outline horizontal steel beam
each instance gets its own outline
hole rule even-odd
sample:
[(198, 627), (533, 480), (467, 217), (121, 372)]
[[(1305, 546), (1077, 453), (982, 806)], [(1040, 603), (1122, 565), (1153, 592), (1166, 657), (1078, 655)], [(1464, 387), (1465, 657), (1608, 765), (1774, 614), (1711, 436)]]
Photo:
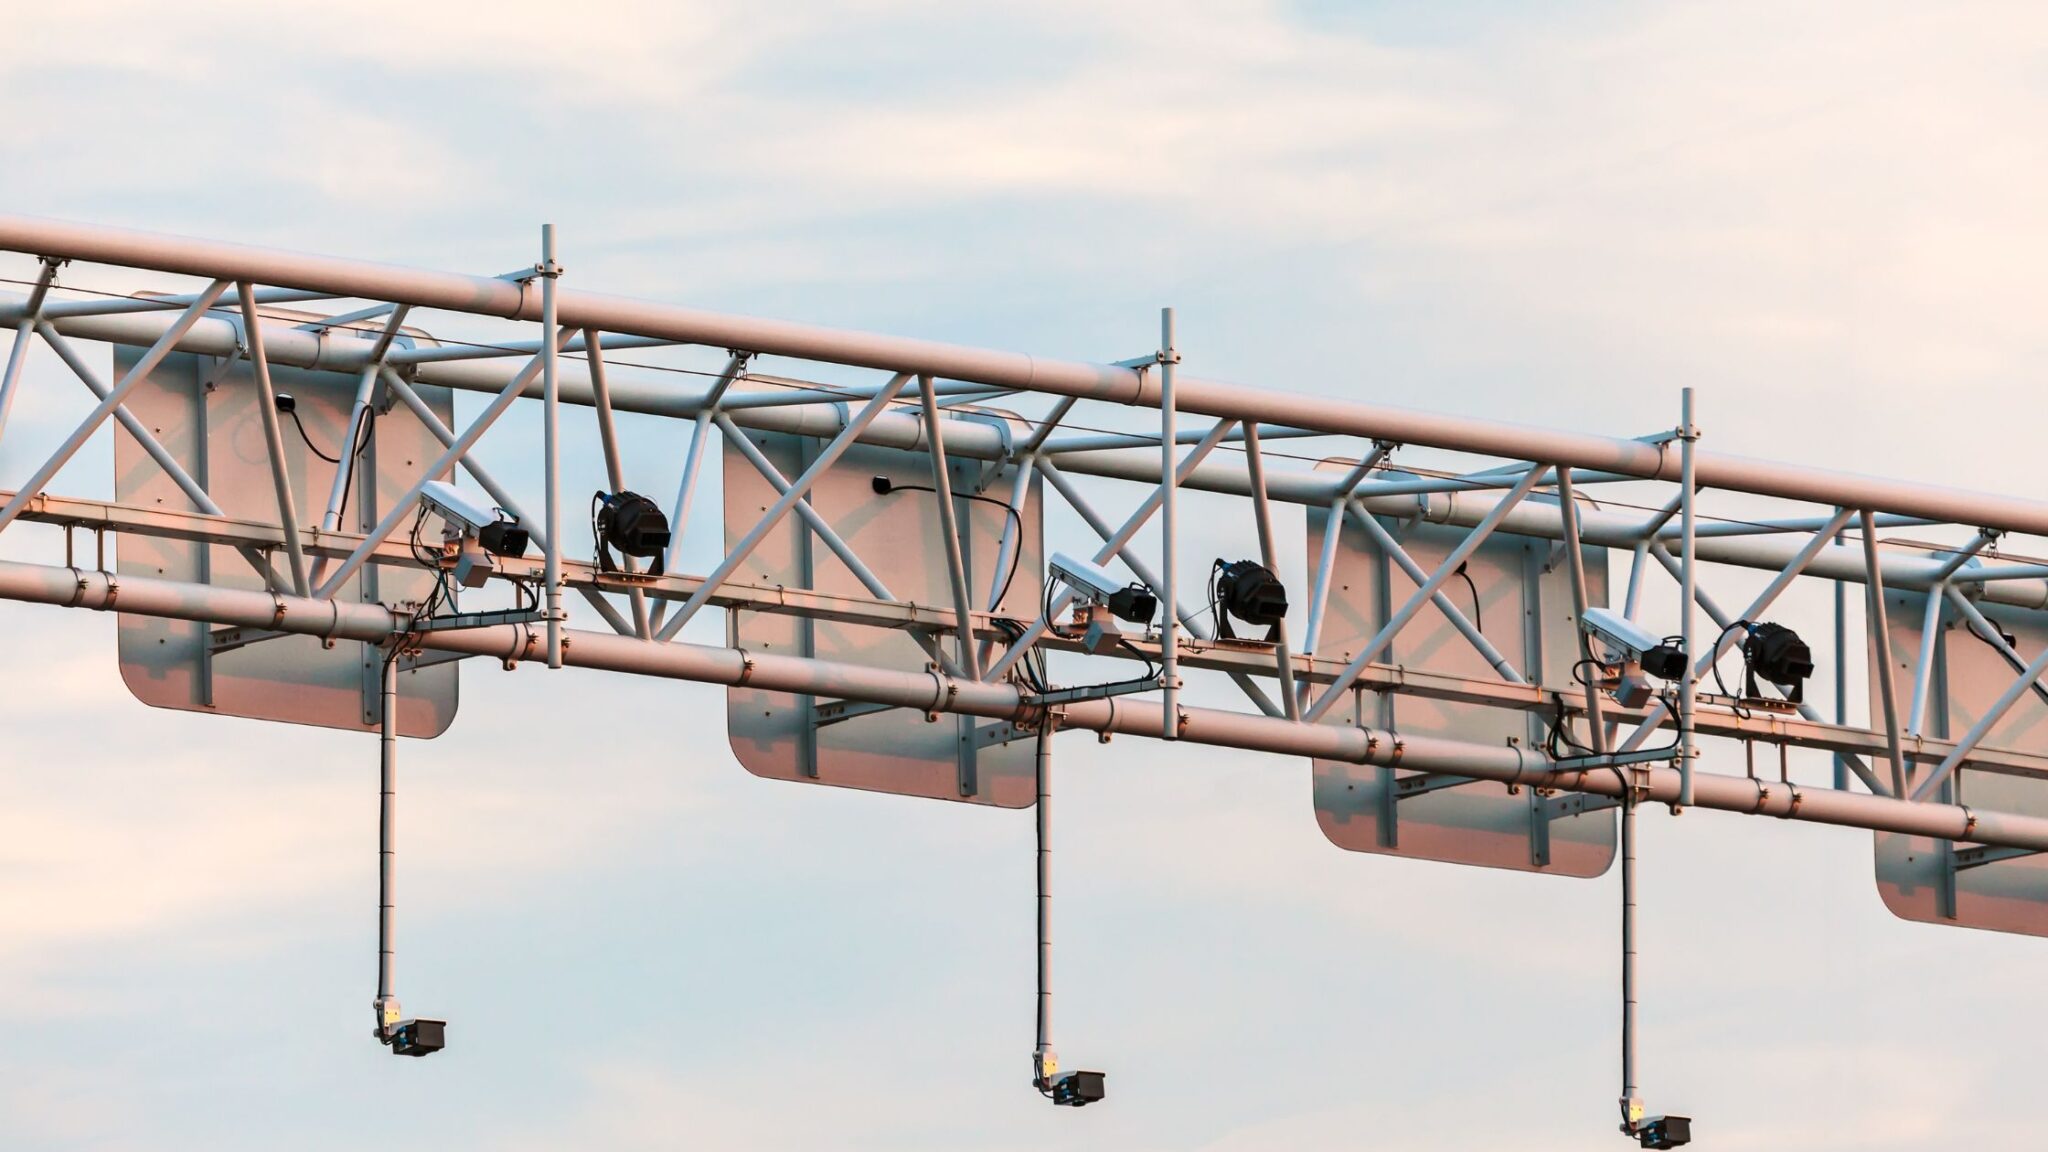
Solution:
[[(273, 525), (190, 512), (45, 496), (30, 500), (21, 519), (121, 534), (269, 550), (281, 547), (282, 532)], [(905, 631), (947, 632), (955, 627), (953, 611), (944, 605), (899, 602), (728, 580), (707, 602), (716, 607)], [(1370, 664), (1358, 679), (1363, 689), (1520, 711), (1553, 713), (1560, 702), (1574, 713), (1585, 711), (1584, 695), (1486, 677), (1467, 677), (1392, 664)], [(1709, 708), (1696, 715), (1701, 734), (1863, 755), (1885, 754), (1889, 745), (1882, 732), (1757, 711), (1745, 715)], [(684, 601), (702, 587), (703, 576), (681, 573), (626, 579), (599, 571), (592, 562), (564, 559), (564, 580), (569, 587), (622, 593), (636, 586), (655, 599)], [(1182, 664), (1189, 668), (1265, 678), (1277, 676), (1271, 648), (1257, 643), (1183, 639)], [(2048, 755), (1980, 747), (1971, 753), (1970, 770), (2048, 778)], [(1292, 668), (1298, 681), (1321, 685), (1333, 682), (1344, 666), (1341, 660), (1295, 655)], [(308, 532), (308, 554), (336, 558), (348, 555), (363, 540), (362, 534)], [(1908, 735), (1903, 748), (1909, 762), (1939, 762), (1955, 748), (1955, 741)], [(499, 558), (499, 577), (532, 582), (543, 571), (539, 558)], [(371, 562), (383, 566), (418, 567), (418, 561), (403, 542), (385, 542)], [(1158, 642), (1134, 637), (1110, 658), (1158, 661)], [(977, 638), (1001, 641), (1007, 637), (993, 625), (994, 613), (972, 613)], [(1625, 709), (1609, 701), (1606, 715), (1619, 721), (1641, 722), (1650, 708)], [(1049, 636), (1039, 643), (1060, 651), (1082, 652), (1079, 640)]]
[[(264, 331), (266, 350), (272, 363), (311, 370), (358, 371), (369, 355), (369, 340), (328, 339), (284, 326)], [(1450, 492), (1371, 497), (1362, 503), (1375, 514), (1471, 527), (1484, 518), (1498, 497), (1490, 492)], [(615, 411), (694, 419), (707, 390), (681, 390), (669, 379), (654, 379), (614, 366), (609, 390)], [(1779, 571), (1802, 544), (1796, 533), (1701, 538), (1695, 550), (1702, 562)], [(755, 430), (831, 438), (845, 429), (844, 405), (817, 404), (732, 411), (734, 423)], [(1999, 565), (1957, 572), (1954, 580), (1982, 582), (1986, 601), (2032, 608), (2048, 608), (2048, 567), (2016, 565), (2015, 579), (1998, 579)], [(81, 317), (56, 323), (58, 331), (76, 338), (147, 347), (171, 322), (163, 315)], [(419, 382), (460, 390), (496, 393), (515, 375), (516, 366), (501, 361), (461, 361), (418, 366)], [(1160, 462), (1150, 455), (1103, 451), (1062, 455), (1063, 472), (1157, 485)], [(1270, 499), (1326, 509), (1343, 484), (1339, 472), (1268, 471), (1267, 486)], [(949, 427), (947, 447), (951, 456), (992, 461), (1006, 458), (1015, 445), (993, 424), (962, 420)], [(1510, 511), (1500, 531), (1557, 540), (1563, 537), (1562, 520), (1553, 498), (1540, 492)], [(1580, 518), (1585, 543), (1629, 549), (1642, 537), (1643, 523), (1636, 513), (1587, 511)], [(916, 451), (925, 450), (921, 419), (907, 410), (880, 414), (861, 434), (860, 443)], [(1886, 587), (1926, 591), (1943, 566), (1937, 558), (1894, 551), (1883, 557)], [(212, 317), (197, 322), (177, 350), (219, 357), (237, 354), (241, 331), (228, 320)], [(1204, 464), (1186, 475), (1181, 488), (1249, 496), (1246, 469), (1235, 464)], [(1847, 550), (1830, 550), (1815, 558), (1806, 571), (1811, 577), (1860, 583), (1867, 577), (1861, 559)], [(589, 378), (568, 361), (561, 380), (561, 401), (588, 406), (594, 402)], [(538, 400), (541, 385), (536, 381), (523, 394)], [(0, 306), (0, 324), (11, 312)]]
[[(1127, 366), (1064, 360), (721, 313), (564, 289), (555, 296), (561, 325), (685, 343), (1156, 408), (1160, 399), (1158, 374)], [(0, 249), (196, 276), (250, 281), (278, 287), (519, 320), (540, 319), (540, 293), (530, 282), (404, 267), (14, 215), (0, 215)], [(1533, 427), (1328, 397), (1269, 391), (1183, 377), (1176, 380), (1176, 406), (1182, 412), (1416, 445), (1664, 480), (1678, 479), (1678, 454), (1666, 442)], [(1701, 451), (1694, 452), (1696, 482), (1701, 486), (2048, 536), (2048, 502)], [(0, 309), (0, 323), (20, 319), (18, 314)]]
[[(657, 644), (614, 634), (573, 631), (565, 647), (565, 664), (608, 671), (848, 700), (1025, 723), (1037, 718), (1017, 686), (688, 643)], [(231, 589), (71, 568), (0, 562), (0, 599), (383, 643), (408, 632), (410, 617), (382, 606)], [(1473, 777), (1530, 787), (1613, 796), (1625, 789), (1623, 774), (1604, 769), (1565, 771), (1531, 748), (1463, 743), (1344, 724), (1314, 724), (1198, 708), (1181, 710), (1179, 739), (1190, 743)], [(2048, 819), (1958, 805), (1913, 801), (1739, 777), (1693, 773), (1694, 806), (1993, 846), (2048, 850)], [(511, 667), (545, 657), (544, 638), (533, 625), (505, 625), (416, 635), (408, 643), (423, 649), (492, 657)], [(1062, 705), (1061, 727), (1151, 738), (1162, 736), (1162, 711), (1093, 700)], [(1670, 768), (1638, 768), (1628, 772), (1643, 801), (1676, 803), (1680, 773)]]

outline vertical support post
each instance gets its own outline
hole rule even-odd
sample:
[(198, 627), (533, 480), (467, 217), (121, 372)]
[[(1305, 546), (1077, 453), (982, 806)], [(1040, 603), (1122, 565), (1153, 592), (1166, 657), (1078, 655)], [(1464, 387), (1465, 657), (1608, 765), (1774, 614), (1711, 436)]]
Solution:
[(1051, 831), (1051, 738), (1057, 727), (1058, 713), (1048, 707), (1041, 718), (1037, 739), (1035, 763), (1036, 789), (1036, 909), (1037, 945), (1036, 1038), (1033, 1057), (1034, 1078), (1042, 1091), (1050, 1091), (1052, 1074), (1057, 1071), (1057, 1058), (1052, 1046)]
[(548, 668), (562, 668), (561, 525), (559, 434), (559, 342), (557, 336), (556, 287), (559, 271), (556, 262), (556, 242), (553, 224), (542, 225), (542, 259), (539, 271), (542, 291), (542, 365), (544, 408), (544, 451), (546, 542), (544, 569), (547, 620), (546, 643)]
[(384, 654), (381, 681), (380, 753), (378, 972), (376, 1007), (380, 1039), (398, 1022), (399, 1013), (393, 990), (394, 929), (395, 780), (397, 728), (397, 677), (401, 640), (395, 638), (390, 649)]
[(977, 681), (981, 678), (979, 649), (975, 641), (967, 574), (964, 565), (950, 475), (950, 466), (945, 452), (943, 427), (932, 378), (924, 375), (919, 381), (920, 402), (926, 428), (927, 444), (933, 471), (935, 493), (957, 627), (956, 636), (959, 665), (967, 677)]
[(1680, 685), (1678, 725), (1680, 786), (1677, 807), (1689, 807), (1694, 803), (1693, 768), (1697, 750), (1694, 744), (1694, 716), (1697, 692), (1696, 662), (1692, 659), (1694, 630), (1696, 578), (1696, 493), (1694, 449), (1698, 434), (1694, 424), (1694, 390), (1688, 386), (1681, 391), (1681, 584), (1680, 627), (1681, 641), (1687, 659)]
[(1886, 602), (1878, 552), (1874, 515), (1867, 509), (1859, 512), (1866, 566), (1867, 629), (1874, 647), (1873, 673), (1879, 677), (1879, 693), (1886, 728), (1891, 774), (1891, 795), (1906, 796), (1906, 779)]
[[(1247, 422), (1244, 426), (1244, 442), (1257, 531), (1263, 563), (1278, 580), (1280, 573), (1265, 479), (1262, 451), (1256, 422)], [(1286, 717), (1290, 720), (1299, 720), (1301, 703), (1294, 682), (1292, 662), (1284, 617), (1275, 627), (1277, 673)], [(1341, 532), (1341, 520), (1337, 526)]]
[(1162, 738), (1171, 742), (1179, 738), (1178, 678), (1176, 516), (1177, 466), (1175, 375), (1178, 359), (1173, 308), (1161, 309), (1161, 342), (1158, 357), (1160, 372), (1161, 466), (1162, 485), (1161, 520), (1162, 579), (1161, 598), (1165, 606), (1161, 627)]
[[(1848, 692), (1847, 678), (1846, 581), (1836, 580), (1833, 589), (1834, 630), (1833, 634), (1834, 654), (1834, 723), (1846, 727)], [(1833, 756), (1833, 773), (1832, 786), (1836, 791), (1847, 790), (1849, 772), (1847, 759), (1841, 752)], [(1838, 535), (1832, 544), (1837, 547), (1847, 547), (1846, 542)]]
[[(1562, 468), (1558, 470), (1559, 494), (1567, 568), (1576, 619), (1583, 622), (1588, 608), (1588, 594), (1579, 521), (1570, 469)], [(1596, 754), (1605, 754), (1609, 748), (1600, 689), (1589, 686), (1585, 690), (1591, 745)], [(1590, 657), (1590, 643), (1584, 628), (1578, 628), (1581, 657)]]

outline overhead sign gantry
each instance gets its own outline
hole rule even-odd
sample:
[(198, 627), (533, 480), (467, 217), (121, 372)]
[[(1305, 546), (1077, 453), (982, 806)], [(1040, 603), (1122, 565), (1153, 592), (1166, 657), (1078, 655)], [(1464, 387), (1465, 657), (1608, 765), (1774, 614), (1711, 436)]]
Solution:
[[(1635, 1066), (1635, 813), (1644, 802), (1871, 829), (1884, 901), (1900, 916), (2048, 935), (2048, 566), (2022, 551), (2048, 531), (2048, 502), (1714, 453), (1685, 394), (1670, 426), (1638, 435), (1546, 429), (1205, 381), (1183, 367), (1170, 311), (1154, 347), (1105, 363), (1063, 361), (715, 313), (580, 292), (564, 285), (550, 229), (535, 262), (498, 277), (435, 272), (19, 217), (0, 217), (0, 252), (19, 253), (25, 291), (0, 305), (16, 337), (0, 385), (0, 437), (35, 343), (51, 347), (96, 402), (0, 506), (0, 526), (54, 524), (37, 562), (0, 561), (0, 599), (120, 613), (123, 678), (147, 704), (380, 733), (383, 887), (375, 1035), (401, 1055), (439, 1051), (445, 1027), (399, 1010), (391, 961), (397, 736), (437, 736), (454, 720), (460, 663), (477, 656), (511, 668), (575, 666), (724, 686), (735, 756), (754, 774), (1036, 812), (1039, 970), (1033, 1082), (1058, 1104), (1100, 1101), (1103, 1075), (1060, 1068), (1051, 1030), (1051, 751), (1057, 731), (1201, 743), (1313, 760), (1316, 818), (1339, 847), (1564, 876), (1595, 877), (1619, 856), (1623, 911), (1621, 1129), (1647, 1148), (1685, 1144), (1690, 1121), (1648, 1110)], [(647, 491), (648, 464), (625, 458), (613, 421), (620, 411), (669, 420), (682, 479), (673, 493)], [(716, 447), (725, 479), (717, 563), (683, 572), (703, 466)], [(1179, 506), (1190, 491), (1229, 497), (1228, 556), (1190, 555)], [(115, 489), (99, 495), (59, 491), (66, 464), (112, 421)], [(194, 282), (182, 293), (125, 295), (66, 287), (86, 263)], [(522, 463), (502, 478), (481, 463), (478, 446), (516, 405), (539, 408), (539, 444), (492, 439)], [(602, 462), (606, 488), (584, 505), (560, 480), (570, 447)], [(1863, 628), (1870, 702), (1850, 715), (1851, 621)], [(1832, 618), (1791, 611), (1784, 594), (1802, 581), (1834, 592)], [(1277, 517), (1304, 517), (1306, 554), (1282, 554)], [(682, 638), (707, 609), (724, 614), (725, 643)], [(1704, 771), (1703, 745), (1742, 752), (1742, 774)], [(1048, 542), (1054, 505), (1086, 528)], [(564, 408), (593, 413), (592, 436), (566, 431)], [(458, 392), (483, 399), (466, 424), (455, 418)]]

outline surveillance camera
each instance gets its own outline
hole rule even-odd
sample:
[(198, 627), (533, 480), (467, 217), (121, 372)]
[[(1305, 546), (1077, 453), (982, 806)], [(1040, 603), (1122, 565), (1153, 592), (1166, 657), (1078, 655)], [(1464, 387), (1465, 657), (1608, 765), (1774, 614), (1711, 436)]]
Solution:
[(1106, 608), (1109, 613), (1130, 623), (1145, 624), (1151, 621), (1157, 610), (1157, 598), (1141, 584), (1123, 581), (1099, 565), (1061, 553), (1055, 553), (1048, 565), (1052, 577), (1068, 585), (1082, 603)]
[(452, 484), (441, 481), (429, 481), (422, 488), (420, 498), (429, 509), (453, 525), (465, 530), (464, 534), (475, 534), (500, 519), (495, 507), (479, 504), (469, 498)]
[(1593, 637), (1606, 646), (1614, 663), (1631, 663), (1641, 660), (1644, 654), (1659, 646), (1661, 638), (1649, 632), (1624, 616), (1606, 609), (1589, 607), (1582, 616), (1581, 625)]
[(1641, 1148), (1667, 1150), (1683, 1146), (1690, 1143), (1690, 1118), (1681, 1116), (1657, 1116), (1645, 1120), (1635, 1129)]
[(1065, 553), (1055, 553), (1049, 564), (1051, 575), (1073, 588), (1078, 597), (1089, 603), (1105, 603), (1109, 597), (1126, 587), (1127, 582), (1119, 579), (1105, 569), (1089, 561), (1076, 558)]
[(1105, 1099), (1105, 1073), (1090, 1071), (1074, 1071), (1058, 1076), (1052, 1083), (1052, 1098), (1055, 1105), (1080, 1107)]

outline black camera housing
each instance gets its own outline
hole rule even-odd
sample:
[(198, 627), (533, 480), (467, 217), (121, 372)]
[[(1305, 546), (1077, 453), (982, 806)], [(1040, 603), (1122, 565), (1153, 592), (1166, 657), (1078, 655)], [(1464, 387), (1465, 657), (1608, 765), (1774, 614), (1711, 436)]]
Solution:
[(419, 1057), (440, 1051), (445, 1045), (445, 1021), (424, 1019), (412, 1019), (401, 1022), (392, 1029), (389, 1038), (391, 1052), (395, 1055)]
[(1053, 1084), (1052, 1098), (1056, 1105), (1079, 1107), (1105, 1099), (1105, 1073), (1091, 1071), (1074, 1071), (1057, 1077)]
[(1640, 1146), (1646, 1149), (1671, 1149), (1683, 1146), (1690, 1142), (1690, 1118), (1681, 1116), (1658, 1116), (1643, 1122), (1636, 1130)]

